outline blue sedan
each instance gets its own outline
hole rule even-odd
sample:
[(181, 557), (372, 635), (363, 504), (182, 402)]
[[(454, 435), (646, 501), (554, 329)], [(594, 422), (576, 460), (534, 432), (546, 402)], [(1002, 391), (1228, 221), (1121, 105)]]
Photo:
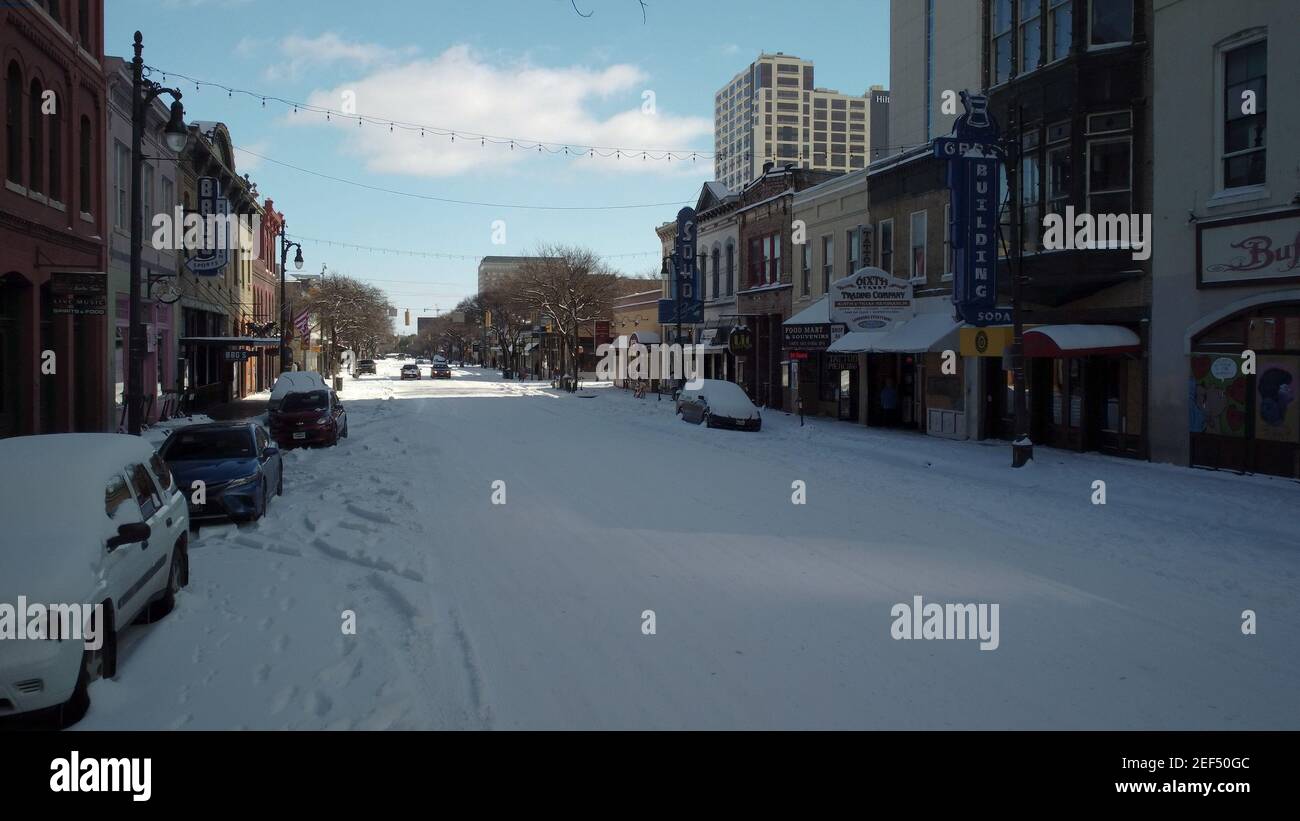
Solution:
[[(255, 422), (244, 421), (191, 425), (174, 431), (166, 440), (159, 452), (172, 472), (180, 489), (187, 497), (191, 522), (224, 518), (240, 521), (256, 521), (265, 514), (271, 495), (281, 495), (283, 491), (283, 466), (280, 452), (263, 427)], [(195, 482), (202, 482), (202, 494)]]

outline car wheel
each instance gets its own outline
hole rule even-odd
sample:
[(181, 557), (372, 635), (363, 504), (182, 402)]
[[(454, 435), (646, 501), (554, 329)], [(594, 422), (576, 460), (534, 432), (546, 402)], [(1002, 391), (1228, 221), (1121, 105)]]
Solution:
[(345, 422), (342, 434), (342, 438), (348, 438), (349, 430), (349, 426), (347, 422)]
[(87, 649), (83, 651), (83, 659), (73, 693), (69, 699), (57, 708), (56, 724), (59, 729), (66, 729), (74, 725), (84, 717), (90, 706), (90, 699), (88, 690), (95, 661), (95, 653)]
[(159, 620), (174, 610), (176, 602), (176, 595), (182, 588), (188, 584), (188, 554), (186, 542), (182, 539), (178, 541), (173, 550), (166, 587), (162, 597), (148, 606), (145, 611), (142, 623), (152, 623)]

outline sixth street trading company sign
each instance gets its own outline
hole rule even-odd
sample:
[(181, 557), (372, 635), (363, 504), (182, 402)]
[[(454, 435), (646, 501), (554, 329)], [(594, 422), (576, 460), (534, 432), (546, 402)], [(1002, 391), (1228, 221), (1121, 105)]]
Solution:
[(1000, 155), (998, 124), (987, 111), (988, 97), (963, 91), (961, 97), (966, 111), (954, 122), (953, 137), (937, 138), (934, 142), (935, 157), (948, 160), (948, 185), (950, 190), (952, 222), (949, 228), (955, 268), (953, 298), (958, 313), (969, 324), (980, 326), (1010, 322), (1010, 312), (997, 307), (997, 257)]

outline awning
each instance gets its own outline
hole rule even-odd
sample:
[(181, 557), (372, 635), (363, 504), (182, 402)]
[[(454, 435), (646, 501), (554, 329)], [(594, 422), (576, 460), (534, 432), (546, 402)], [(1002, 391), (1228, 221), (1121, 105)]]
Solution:
[(859, 331), (846, 334), (831, 344), (827, 349), (827, 353), (863, 353), (872, 350), (874, 344), (890, 335), (889, 331), (873, 331), (869, 332)]
[[(701, 341), (697, 346), (697, 350), (707, 354), (725, 352), (729, 350), (729, 340), (733, 326), (729, 325), (704, 329), (701, 333)], [(712, 331), (712, 339), (706, 339), (710, 334)]]
[(927, 313), (917, 315), (893, 330), (888, 332), (886, 338), (875, 343), (870, 350), (874, 352), (891, 353), (918, 353), (956, 349), (959, 333), (959, 324), (947, 313)]
[(1135, 332), (1122, 326), (1073, 324), (1069, 325), (1046, 325), (1038, 326), (1023, 333), (1024, 355), (1030, 357), (1043, 357), (1050, 358), (1104, 354), (1136, 353), (1141, 351), (1141, 340)]
[(829, 299), (824, 296), (811, 305), (785, 321), (783, 325), (799, 325), (826, 324), (830, 323), (829, 308)]

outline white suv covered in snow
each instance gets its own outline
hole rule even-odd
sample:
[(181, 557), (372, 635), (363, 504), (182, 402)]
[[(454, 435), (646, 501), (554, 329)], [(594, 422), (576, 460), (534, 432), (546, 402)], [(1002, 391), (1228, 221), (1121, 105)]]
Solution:
[(60, 434), (0, 439), (0, 624), (0, 719), (53, 707), (62, 727), (79, 720), (89, 705), (88, 683), (97, 672), (107, 678), (115, 674), (117, 634), (138, 618), (151, 622), (172, 610), (178, 590), (188, 582), (187, 544), (189, 523), (186, 497), (151, 444), (138, 437), (114, 434)]

